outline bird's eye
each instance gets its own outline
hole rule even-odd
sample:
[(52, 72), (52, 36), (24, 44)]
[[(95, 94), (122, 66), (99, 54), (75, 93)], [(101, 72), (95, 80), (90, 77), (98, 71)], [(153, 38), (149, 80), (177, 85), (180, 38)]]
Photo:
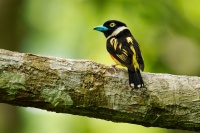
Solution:
[(110, 27), (113, 27), (117, 24), (114, 23), (110, 23)]

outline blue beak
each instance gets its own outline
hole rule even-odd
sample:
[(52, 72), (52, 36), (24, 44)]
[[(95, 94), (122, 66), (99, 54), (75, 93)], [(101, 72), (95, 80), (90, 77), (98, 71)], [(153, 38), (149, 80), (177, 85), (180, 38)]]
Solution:
[(108, 28), (102, 25), (103, 26), (98, 26), (93, 29), (99, 31), (101, 32), (104, 32), (110, 30)]

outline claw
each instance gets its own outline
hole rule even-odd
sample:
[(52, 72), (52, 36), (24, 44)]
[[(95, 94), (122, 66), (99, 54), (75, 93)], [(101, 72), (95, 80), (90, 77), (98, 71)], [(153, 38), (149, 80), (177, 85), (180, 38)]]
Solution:
[(111, 65), (111, 67), (115, 67), (114, 68), (119, 64), (115, 64)]

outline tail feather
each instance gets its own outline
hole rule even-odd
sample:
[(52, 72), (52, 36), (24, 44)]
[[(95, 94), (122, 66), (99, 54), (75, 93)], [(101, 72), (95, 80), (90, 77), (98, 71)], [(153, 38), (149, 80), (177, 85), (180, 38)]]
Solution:
[(140, 70), (137, 70), (134, 72), (128, 69), (129, 78), (129, 82), (130, 86), (136, 88), (140, 88), (144, 87), (144, 83), (141, 75)]

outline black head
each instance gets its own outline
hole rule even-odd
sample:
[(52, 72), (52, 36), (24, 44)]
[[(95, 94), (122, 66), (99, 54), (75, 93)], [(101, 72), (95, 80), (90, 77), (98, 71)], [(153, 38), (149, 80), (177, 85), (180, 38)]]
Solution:
[(125, 24), (122, 22), (115, 20), (109, 20), (107, 21), (103, 24), (103, 25), (95, 27), (94, 30), (96, 30), (104, 33), (105, 37), (107, 37), (111, 35), (115, 30), (121, 27), (127, 27), (126, 24)]

